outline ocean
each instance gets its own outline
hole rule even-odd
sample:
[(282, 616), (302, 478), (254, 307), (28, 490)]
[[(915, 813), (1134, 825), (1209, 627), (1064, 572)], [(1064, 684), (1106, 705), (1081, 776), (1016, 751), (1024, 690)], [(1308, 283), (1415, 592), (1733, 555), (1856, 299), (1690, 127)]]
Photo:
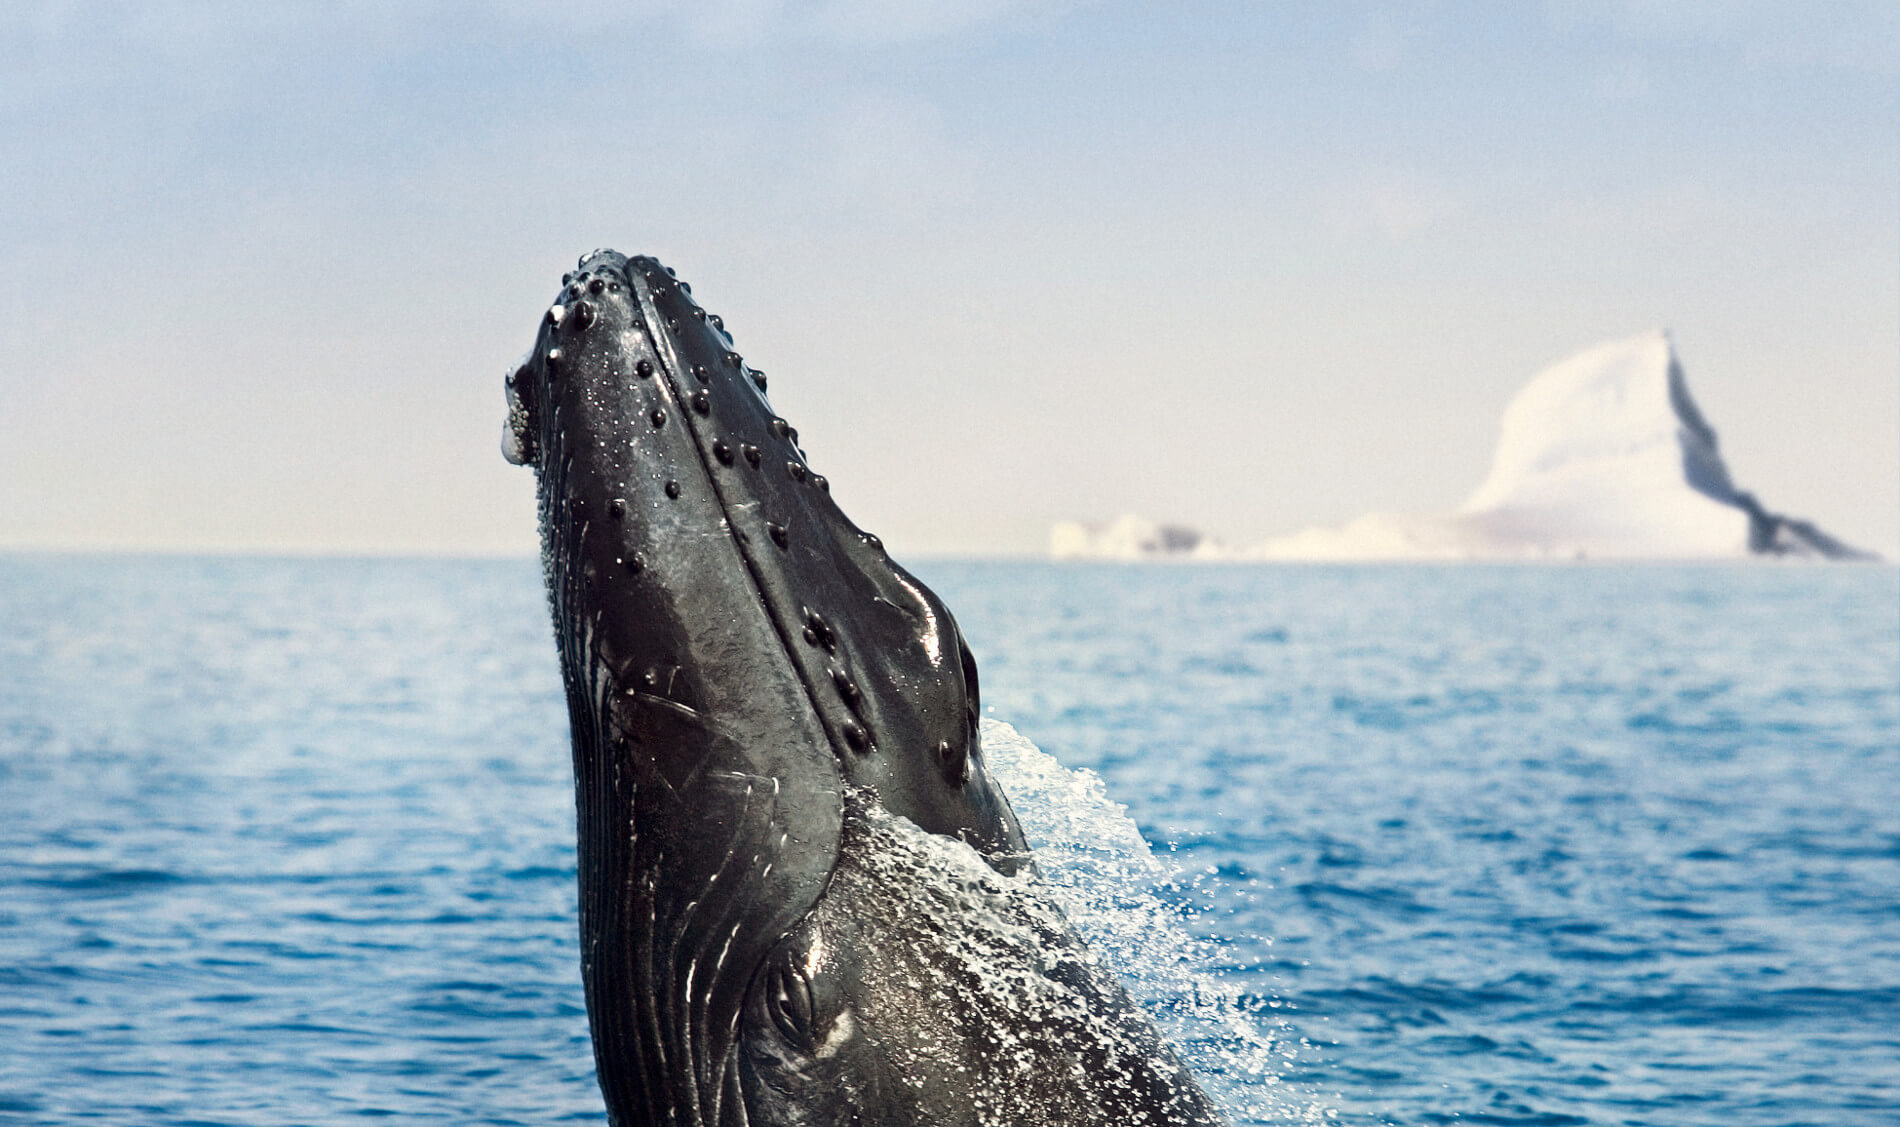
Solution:
[[(927, 560), (913, 567), (955, 610), (981, 665), (987, 742), (1057, 895), (1241, 1124), (1889, 1125), (1900, 1121), (1900, 573), (1891, 566), (1129, 566)], [(579, 980), (566, 715), (536, 562), (14, 556), (0, 568), (0, 1124), (601, 1123)]]

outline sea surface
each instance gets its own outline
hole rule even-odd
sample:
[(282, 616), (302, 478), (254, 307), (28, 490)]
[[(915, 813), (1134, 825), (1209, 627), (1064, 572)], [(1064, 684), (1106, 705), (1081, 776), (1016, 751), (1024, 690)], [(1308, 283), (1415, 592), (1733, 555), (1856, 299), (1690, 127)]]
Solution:
[[(1232, 1112), (1235, 1123), (1827, 1125), (1900, 1124), (1900, 573), (1890, 566), (1148, 567), (927, 561), (914, 568), (956, 611), (981, 665), (989, 746), (1057, 893)], [(602, 1123), (578, 974), (572, 802), (564, 705), (535, 562), (0, 556), (0, 1124)]]

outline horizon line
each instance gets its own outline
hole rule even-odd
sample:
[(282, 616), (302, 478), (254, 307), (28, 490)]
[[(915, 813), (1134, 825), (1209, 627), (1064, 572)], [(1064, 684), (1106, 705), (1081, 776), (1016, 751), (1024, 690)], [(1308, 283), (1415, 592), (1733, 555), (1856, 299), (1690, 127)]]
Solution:
[[(1820, 560), (1770, 555), (1741, 555), (1729, 557), (1426, 557), (1373, 559), (1240, 557), (1178, 558), (1161, 556), (1062, 558), (1048, 554), (1002, 551), (906, 551), (905, 557), (919, 562), (1044, 563), (1069, 567), (1154, 567), (1191, 569), (1233, 567), (1604, 567), (1721, 567), (1766, 565), (1835, 567), (1857, 565), (1896, 568), (1900, 560), (1883, 555), (1857, 560)], [(157, 558), (180, 560), (271, 560), (517, 562), (539, 562), (539, 553), (491, 550), (289, 545), (53, 545), (0, 543), (0, 558), (42, 557)]]

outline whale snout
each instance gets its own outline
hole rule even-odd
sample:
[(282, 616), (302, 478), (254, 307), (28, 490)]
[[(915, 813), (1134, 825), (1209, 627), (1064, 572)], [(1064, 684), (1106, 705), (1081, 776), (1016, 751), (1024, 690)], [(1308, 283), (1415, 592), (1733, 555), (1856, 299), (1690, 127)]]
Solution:
[(827, 498), (829, 482), (811, 470), (797, 443), (797, 430), (774, 412), (765, 396), (766, 376), (743, 362), (721, 320), (694, 301), (690, 288), (654, 259), (600, 250), (582, 258), (546, 309), (530, 356), (505, 379), (507, 410), (500, 446), (508, 462), (534, 466), (543, 475), (544, 518), (563, 519), (567, 505), (596, 513), (617, 503), (622, 514), (684, 530), (689, 525), (788, 550), (800, 532), (834, 533), (842, 522)]

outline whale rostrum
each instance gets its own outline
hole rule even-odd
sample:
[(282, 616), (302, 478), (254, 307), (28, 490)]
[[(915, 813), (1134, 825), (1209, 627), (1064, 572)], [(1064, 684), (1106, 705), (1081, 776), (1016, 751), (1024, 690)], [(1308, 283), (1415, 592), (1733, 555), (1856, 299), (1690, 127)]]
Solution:
[(582, 972), (600, 1086), (614, 1124), (1055, 1127), (1219, 1124), (1212, 1102), (1043, 894), (1010, 804), (983, 764), (976, 664), (947, 606), (842, 513), (728, 332), (659, 261), (601, 250), (584, 256), (545, 312), (531, 355), (509, 378), (504, 453), (536, 470), (545, 579), (569, 709), (576, 790)]

